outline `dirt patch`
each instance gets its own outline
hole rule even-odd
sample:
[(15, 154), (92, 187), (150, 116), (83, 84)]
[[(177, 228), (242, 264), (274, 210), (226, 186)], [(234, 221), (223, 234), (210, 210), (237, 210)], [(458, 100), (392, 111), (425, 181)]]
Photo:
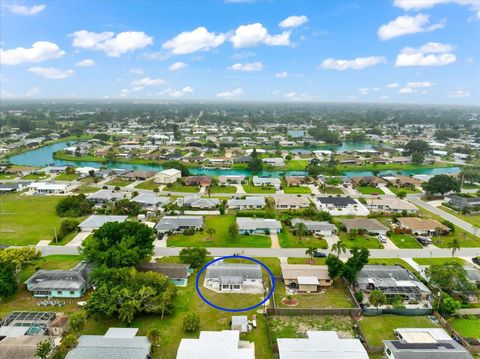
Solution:
[(287, 306), (294, 306), (298, 305), (298, 301), (292, 298), (286, 298), (286, 297), (281, 300), (282, 304), (286, 305)]

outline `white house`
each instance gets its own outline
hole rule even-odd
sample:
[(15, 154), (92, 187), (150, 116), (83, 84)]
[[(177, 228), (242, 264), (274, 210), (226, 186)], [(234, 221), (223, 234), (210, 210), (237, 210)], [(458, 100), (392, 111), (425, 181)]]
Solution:
[(337, 227), (329, 222), (323, 221), (315, 221), (300, 219), (295, 218), (290, 221), (293, 228), (298, 223), (303, 223), (306, 227), (309, 233), (320, 235), (330, 236), (337, 232)]
[(413, 214), (417, 212), (418, 208), (414, 205), (408, 201), (397, 198), (391, 198), (386, 197), (382, 198), (374, 198), (366, 200), (366, 207), (373, 211), (389, 212), (400, 213), (405, 212), (409, 214)]
[(279, 178), (263, 177), (253, 176), (252, 180), (254, 186), (271, 186), (275, 187), (275, 189), (279, 190), (281, 186), (281, 182)]
[(54, 183), (40, 182), (33, 182), (35, 183), (31, 183), (29, 187), (34, 190), (35, 193), (44, 195), (47, 194), (67, 194), (69, 185), (67, 184)]
[(174, 183), (179, 179), (181, 178), (181, 171), (173, 168), (171, 169), (164, 170), (155, 174), (154, 178), (154, 182), (156, 183), (163, 184), (167, 184)]
[(264, 197), (247, 197), (243, 199), (228, 199), (227, 204), (228, 208), (233, 209), (245, 210), (246, 209), (260, 209), (264, 208), (266, 204), (265, 199)]
[(270, 166), (279, 167), (284, 166), (284, 159), (282, 158), (263, 158), (262, 161), (265, 164)]
[(260, 264), (226, 263), (220, 261), (208, 266), (205, 274), (204, 287), (220, 293), (263, 293), (264, 290), (263, 285), (262, 270)]
[(91, 215), (77, 226), (83, 231), (90, 231), (95, 230), (99, 228), (103, 225), (107, 223), (114, 222), (123, 222), (127, 220), (128, 216), (126, 215)]
[(279, 233), (282, 228), (281, 224), (278, 220), (272, 219), (259, 218), (245, 217), (237, 217), (236, 221), (238, 226), (239, 234), (262, 234)]

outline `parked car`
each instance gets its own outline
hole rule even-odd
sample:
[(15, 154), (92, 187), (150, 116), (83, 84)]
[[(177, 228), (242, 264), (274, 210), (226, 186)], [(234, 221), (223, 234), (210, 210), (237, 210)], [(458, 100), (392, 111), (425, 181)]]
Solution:
[(418, 242), (424, 246), (426, 246), (430, 244), (432, 244), (432, 239), (427, 237), (416, 237), (416, 239)]
[(480, 265), (480, 257), (476, 257), (472, 258), (472, 260), (475, 264)]
[(314, 251), (313, 253), (313, 257), (319, 258), (323, 258), (328, 256), (324, 253), (319, 251)]
[(380, 242), (383, 243), (387, 243), (387, 237), (383, 235), (378, 235), (377, 237)]

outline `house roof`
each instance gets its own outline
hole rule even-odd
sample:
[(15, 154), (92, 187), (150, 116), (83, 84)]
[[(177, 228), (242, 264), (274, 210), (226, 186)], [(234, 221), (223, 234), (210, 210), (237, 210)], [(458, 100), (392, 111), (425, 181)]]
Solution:
[(79, 290), (85, 285), (88, 280), (88, 276), (91, 270), (92, 266), (85, 262), (80, 262), (77, 266), (70, 270), (39, 270), (25, 281), (31, 291), (38, 290), (48, 290), (52, 289), (69, 290)]
[(245, 230), (268, 229), (281, 229), (281, 224), (278, 220), (272, 219), (259, 218), (245, 217), (237, 217), (236, 221), (238, 226), (240, 230)]
[(283, 278), (289, 280), (296, 280), (301, 277), (314, 277), (320, 280), (326, 280), (330, 279), (328, 273), (328, 269), (326, 266), (314, 265), (308, 265), (300, 264), (296, 265), (290, 264), (282, 264), (281, 266)]
[(301, 206), (305, 207), (309, 206), (310, 202), (307, 197), (292, 195), (276, 195), (278, 196), (274, 196), (274, 199), (276, 206)]
[(181, 200), (185, 206), (188, 206), (196, 208), (211, 208), (215, 207), (220, 204), (220, 200), (215, 198), (202, 198), (201, 195), (190, 195), (192, 196), (187, 196), (182, 199)]
[(314, 221), (295, 218), (291, 220), (291, 224), (293, 228), (297, 223), (304, 223), (308, 230), (311, 231), (334, 231), (337, 229), (336, 226), (328, 222), (324, 221)]
[(25, 336), (13, 337), (6, 337), (0, 341), (0, 359), (27, 359), (36, 358), (37, 344), (43, 341), (50, 339), (50, 337), (42, 335), (23, 335)]
[(181, 172), (180, 170), (171, 168), (172, 169), (167, 169), (160, 172), (156, 174), (157, 176), (161, 175), (172, 176), (178, 176), (176, 175), (181, 174)]
[(188, 273), (190, 266), (189, 264), (164, 263), (154, 262), (149, 262), (147, 263), (142, 263), (138, 264), (136, 268), (140, 271), (152, 271), (163, 274), (173, 279), (184, 279), (188, 278)]
[(423, 219), (415, 217), (402, 217), (397, 219), (402, 227), (409, 228), (413, 230), (427, 230), (434, 231), (438, 228), (444, 231), (450, 231), (450, 228), (436, 220), (432, 219)]
[(79, 224), (79, 227), (96, 229), (107, 223), (114, 222), (119, 222), (121, 223), (125, 221), (128, 217), (127, 215), (92, 215)]
[(244, 199), (231, 199), (227, 201), (227, 205), (230, 206), (265, 206), (266, 202), (265, 203), (265, 198), (260, 196), (255, 196), (257, 197), (247, 197)]
[(87, 197), (88, 199), (93, 200), (113, 200), (120, 199), (126, 196), (125, 195), (125, 194), (120, 192), (116, 192), (112, 190), (104, 189), (102, 189), (96, 192), (92, 193), (90, 193)]
[(281, 183), (280, 179), (278, 178), (265, 177), (253, 176), (253, 183), (260, 184), (269, 184), (280, 185)]
[(318, 201), (323, 204), (328, 205), (332, 205), (336, 207), (339, 206), (345, 206), (358, 204), (353, 198), (347, 197), (318, 197)]
[(158, 230), (165, 231), (176, 230), (180, 227), (199, 227), (203, 226), (203, 216), (165, 216), (156, 224), (155, 228)]
[(373, 198), (368, 200), (367, 202), (367, 206), (387, 206), (393, 210), (418, 210), (416, 206), (409, 202), (408, 201), (397, 198), (391, 198), (385, 197), (383, 198)]
[(384, 343), (387, 348), (393, 353), (394, 353), (395, 359), (429, 359), (433, 357), (436, 359), (473, 359), (472, 355), (462, 346), (454, 340), (444, 340), (431, 343), (408, 343), (402, 340), (385, 340)]
[(152, 205), (159, 205), (157, 204), (163, 205), (170, 202), (171, 200), (170, 198), (166, 197), (161, 197), (154, 194), (142, 193), (132, 199), (133, 202), (136, 202), (141, 204)]
[(340, 221), (345, 225), (345, 226), (348, 232), (349, 231), (353, 229), (364, 229), (368, 231), (386, 231), (389, 229), (379, 221), (376, 219), (367, 219), (359, 218), (357, 219), (345, 219)]
[(214, 279), (223, 278), (227, 279), (229, 278), (252, 279), (262, 279), (262, 270), (259, 264), (228, 263), (223, 262), (217, 262), (207, 267), (206, 274), (206, 278), (216, 278)]

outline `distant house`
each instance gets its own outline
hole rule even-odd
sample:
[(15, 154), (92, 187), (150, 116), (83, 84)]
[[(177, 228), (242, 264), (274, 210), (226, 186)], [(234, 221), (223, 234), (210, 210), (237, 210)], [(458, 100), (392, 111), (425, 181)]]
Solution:
[(132, 171), (122, 176), (123, 179), (133, 181), (145, 181), (151, 178), (156, 175), (156, 171)]
[(275, 205), (276, 209), (298, 209), (305, 208), (309, 207), (311, 203), (308, 198), (302, 196), (292, 195), (278, 195), (274, 197)]
[(389, 228), (382, 224), (379, 220), (375, 219), (365, 219), (359, 218), (357, 219), (345, 219), (341, 220), (345, 227), (347, 232), (351, 232), (353, 230), (362, 230), (371, 233), (382, 235), (386, 235), (389, 230)]
[(199, 195), (190, 195), (192, 196), (187, 196), (183, 198), (179, 198), (178, 201), (179, 205), (182, 206), (189, 207), (197, 209), (212, 209), (216, 207), (220, 204), (220, 200), (215, 198), (203, 198)]
[(158, 196), (155, 194), (142, 193), (131, 199), (132, 203), (133, 202), (139, 203), (143, 208), (151, 209), (155, 209), (162, 208), (172, 200), (168, 197), (164, 197)]
[(121, 192), (117, 192), (112, 190), (106, 189), (102, 189), (98, 191), (87, 195), (87, 198), (92, 201), (97, 205), (101, 205), (105, 204), (109, 202), (113, 202), (123, 198), (125, 198), (126, 194)]
[(91, 266), (85, 262), (81, 262), (71, 270), (39, 270), (29, 278), (25, 282), (27, 289), (31, 292), (34, 297), (76, 298), (78, 298), (84, 295), (89, 285), (88, 277), (91, 270)]
[(233, 184), (238, 184), (245, 183), (247, 177), (243, 175), (222, 175), (218, 177), (218, 183), (224, 185), (232, 183)]
[(375, 187), (381, 184), (386, 184), (386, 182), (383, 178), (376, 176), (363, 176), (359, 177), (352, 177), (351, 180), (352, 183), (357, 186), (368, 186)]
[(325, 266), (314, 265), (290, 264), (282, 264), (281, 267), (283, 280), (286, 287), (296, 290), (301, 293), (307, 293), (318, 292), (321, 288), (330, 287), (332, 286), (332, 281), (328, 274), (328, 268)]
[(29, 185), (29, 186), (32, 190), (33, 189), (36, 194), (45, 195), (51, 195), (66, 194), (68, 191), (69, 185), (67, 184), (54, 183), (46, 182), (34, 182)]
[(262, 195), (262, 197), (258, 196), (259, 197), (247, 197), (243, 199), (229, 199), (227, 202), (227, 207), (231, 209), (245, 210), (250, 209), (260, 209), (264, 208), (266, 204), (265, 199)]
[(203, 286), (214, 291), (224, 293), (263, 293), (263, 283), (262, 270), (260, 264), (227, 263), (221, 262), (217, 262), (207, 267)]
[(287, 185), (288, 186), (299, 186), (306, 183), (306, 181), (305, 176), (285, 176), (284, 178)]
[(368, 199), (365, 204), (370, 210), (375, 211), (385, 212), (400, 213), (405, 212), (408, 214), (413, 214), (418, 212), (418, 208), (414, 205), (408, 201), (397, 198), (385, 197), (381, 198), (376, 198)]
[(282, 228), (281, 224), (278, 220), (272, 219), (259, 218), (243, 217), (237, 217), (236, 221), (238, 226), (239, 234), (262, 234), (279, 233)]
[(319, 235), (323, 235), (330, 236), (337, 232), (337, 227), (329, 222), (323, 221), (315, 221), (300, 219), (295, 218), (290, 221), (293, 229), (297, 223), (304, 223), (309, 233)]
[(91, 215), (77, 226), (83, 231), (92, 231), (97, 229), (107, 223), (115, 222), (119, 222), (121, 223), (127, 220), (128, 216), (126, 215)]
[(317, 200), (316, 205), (319, 210), (326, 211), (335, 216), (342, 215), (349, 215), (366, 216), (369, 214), (369, 210), (362, 204), (356, 200), (352, 198), (348, 197), (339, 197), (341, 196), (334, 197), (318, 197)]
[(234, 158), (234, 163), (239, 164), (247, 164), (251, 162), (252, 160), (252, 156), (248, 155), (244, 156), (241, 156)]
[(400, 227), (410, 230), (413, 234), (418, 235), (424, 235), (443, 234), (448, 233), (452, 230), (447, 226), (434, 219), (423, 219), (415, 217), (402, 217), (398, 219)]
[(399, 188), (408, 187), (419, 187), (422, 185), (423, 181), (414, 177), (397, 175), (397, 176), (388, 177), (384, 177), (391, 185)]
[(224, 330), (222, 331), (201, 331), (200, 334), (199, 339), (182, 339), (178, 349), (176, 359), (215, 359), (219, 358), (244, 359), (255, 359), (255, 349), (254, 344), (247, 341), (240, 340), (240, 331), (236, 330)]
[(0, 194), (3, 193), (7, 193), (18, 192), (23, 191), (23, 190), (28, 188), (30, 182), (25, 182), (21, 181), (23, 182), (14, 182), (0, 183)]
[(338, 209), (346, 208), (350, 206), (354, 206), (358, 204), (359, 203), (352, 198), (348, 197), (318, 197), (318, 199), (317, 199), (319, 203), (322, 208), (333, 208), (331, 207)]
[(119, 359), (145, 359), (150, 358), (151, 348), (150, 341), (144, 336), (136, 336), (139, 328), (110, 328), (105, 335), (81, 335), (78, 339), (78, 345), (67, 354), (66, 359), (112, 358)]
[(192, 229), (199, 230), (203, 227), (204, 221), (203, 216), (163, 216), (160, 220), (155, 227), (158, 233), (171, 233), (180, 232), (188, 229)]
[(167, 184), (174, 183), (179, 179), (181, 178), (181, 171), (176, 169), (171, 168), (173, 169), (162, 170), (164, 171), (159, 172), (154, 175), (154, 180), (152, 180), (156, 183), (163, 184)]
[(341, 339), (335, 331), (307, 331), (307, 338), (278, 338), (277, 341), (279, 359), (308, 359), (306, 358), (331, 359), (337, 358), (346, 359), (368, 359), (369, 357), (365, 348), (362, 344), (359, 339)]
[(262, 161), (264, 164), (275, 167), (280, 167), (285, 165), (284, 159), (282, 158), (263, 158)]
[(480, 197), (466, 197), (460, 196), (456, 194), (452, 194), (447, 196), (447, 201), (450, 206), (460, 211), (465, 209), (472, 210), (480, 210)]
[(189, 176), (184, 178), (184, 181), (185, 185), (194, 186), (208, 187), (211, 186), (213, 179), (211, 176)]
[(253, 176), (252, 181), (254, 186), (260, 187), (263, 186), (272, 186), (277, 190), (281, 188), (281, 183), (280, 179), (271, 177), (263, 177)]
[(166, 263), (156, 262), (149, 262), (147, 263), (142, 263), (137, 265), (137, 270), (144, 272), (151, 271), (165, 275), (177, 286), (183, 287), (187, 286), (190, 275), (192, 271), (189, 264)]

